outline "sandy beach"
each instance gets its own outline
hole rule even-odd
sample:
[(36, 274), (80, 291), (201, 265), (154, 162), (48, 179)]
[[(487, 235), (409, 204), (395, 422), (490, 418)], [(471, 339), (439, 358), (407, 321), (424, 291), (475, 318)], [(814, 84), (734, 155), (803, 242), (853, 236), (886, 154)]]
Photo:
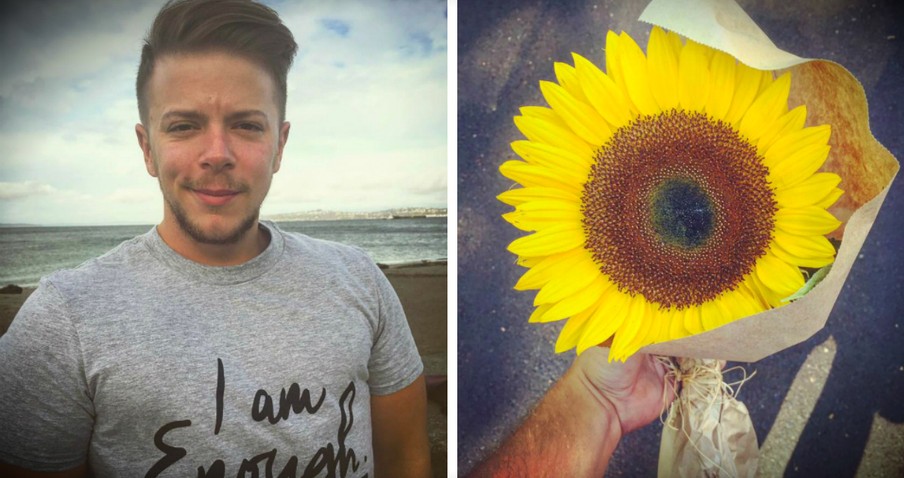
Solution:
[[(447, 373), (447, 265), (445, 261), (422, 261), (381, 267), (398, 294), (423, 361), (428, 377), (445, 377)], [(428, 426), (431, 445), (431, 457), (435, 477), (445, 477), (447, 462), (447, 425), (445, 391), (444, 381), (433, 379), (444, 384), (430, 388), (431, 399), (428, 403)], [(34, 289), (26, 287), (21, 294), (0, 294), (0, 335), (5, 333), (21, 306)]]
[(382, 269), (399, 296), (425, 367), (425, 373), (428, 377), (428, 430), (431, 446), (431, 459), (434, 476), (438, 478), (447, 476), (447, 441), (446, 386), (429, 387), (430, 376), (447, 376), (447, 263), (443, 262), (422, 262), (392, 265)]

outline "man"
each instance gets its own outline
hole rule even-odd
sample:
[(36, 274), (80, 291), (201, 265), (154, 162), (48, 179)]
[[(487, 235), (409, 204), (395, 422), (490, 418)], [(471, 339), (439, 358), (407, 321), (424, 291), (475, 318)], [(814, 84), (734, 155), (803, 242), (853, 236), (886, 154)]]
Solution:
[(145, 42), (136, 83), (140, 117), (136, 132), (148, 173), (159, 181), (164, 200), (164, 218), (156, 228), (73, 270), (60, 271), (44, 278), (0, 341), (0, 460), (0, 476), (263, 476), (429, 476), (423, 368), (396, 295), (378, 268), (360, 250), (281, 231), (275, 224), (258, 222), (259, 208), (280, 165), (291, 125), (285, 121), (286, 76), (297, 47), (292, 36), (272, 9), (247, 1), (178, 0), (162, 7)]

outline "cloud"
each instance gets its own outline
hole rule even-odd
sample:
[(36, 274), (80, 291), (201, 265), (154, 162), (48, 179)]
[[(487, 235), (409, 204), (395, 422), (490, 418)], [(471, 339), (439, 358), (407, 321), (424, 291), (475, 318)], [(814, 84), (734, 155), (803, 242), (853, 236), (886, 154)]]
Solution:
[(55, 2), (50, 5), (25, 2), (4, 13), (0, 22), (5, 45), (0, 52), (4, 67), (0, 76), (0, 86), (33, 81), (37, 78), (79, 78), (103, 72), (110, 64), (123, 59), (134, 60), (140, 52), (142, 36), (164, 1), (145, 2), (95, 1), (80, 1)]
[(144, 187), (118, 188), (104, 198), (104, 200), (112, 203), (131, 204), (143, 204), (156, 202), (160, 201), (161, 195), (158, 188), (153, 185)]
[(58, 191), (50, 185), (30, 181), (16, 183), (4, 182), (0, 182), (0, 200), (13, 200), (26, 198), (30, 196), (48, 195)]

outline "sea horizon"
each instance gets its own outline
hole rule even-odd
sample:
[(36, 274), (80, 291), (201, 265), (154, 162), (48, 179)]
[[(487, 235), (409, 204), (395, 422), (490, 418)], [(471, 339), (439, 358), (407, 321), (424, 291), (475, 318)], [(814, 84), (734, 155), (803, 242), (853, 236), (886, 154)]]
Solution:
[[(148, 232), (154, 224), (126, 224), (122, 225), (23, 225), (0, 228), (0, 246), (5, 251), (0, 260), (0, 287), (10, 284), (26, 287), (36, 287), (40, 278), (57, 270), (73, 268), (112, 249), (122, 242)], [(284, 231), (301, 233), (312, 237), (356, 246), (362, 249), (377, 263), (392, 266), (414, 263), (442, 262), (448, 259), (447, 217), (408, 217), (393, 219), (358, 219), (273, 221)]]

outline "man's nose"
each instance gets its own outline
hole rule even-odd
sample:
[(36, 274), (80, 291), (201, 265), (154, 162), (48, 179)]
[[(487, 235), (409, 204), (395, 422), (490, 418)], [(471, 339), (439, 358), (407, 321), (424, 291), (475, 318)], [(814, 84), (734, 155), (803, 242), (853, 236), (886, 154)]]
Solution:
[(232, 169), (235, 165), (235, 159), (226, 129), (222, 127), (210, 127), (204, 136), (204, 148), (201, 158), (201, 164), (202, 168), (218, 171), (224, 169)]

